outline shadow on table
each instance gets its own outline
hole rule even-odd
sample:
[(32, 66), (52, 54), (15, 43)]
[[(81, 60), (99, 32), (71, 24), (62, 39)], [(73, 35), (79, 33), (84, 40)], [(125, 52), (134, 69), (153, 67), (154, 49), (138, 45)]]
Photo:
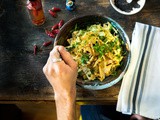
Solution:
[(22, 120), (22, 112), (16, 105), (12, 104), (0, 104), (0, 120)]

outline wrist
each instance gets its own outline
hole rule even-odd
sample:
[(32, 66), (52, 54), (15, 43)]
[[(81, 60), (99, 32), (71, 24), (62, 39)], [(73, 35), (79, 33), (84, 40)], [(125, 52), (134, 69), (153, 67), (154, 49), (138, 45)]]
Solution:
[(64, 91), (60, 90), (60, 92), (59, 92), (55, 90), (54, 89), (55, 94), (54, 92), (55, 96), (54, 94), (55, 101), (64, 100), (67, 102), (75, 101), (76, 97), (76, 88), (73, 88), (73, 89), (69, 91), (63, 90)]
[(55, 92), (55, 97), (54, 95), (55, 99), (57, 114), (57, 120), (75, 120), (75, 115), (76, 117), (75, 112), (75, 106), (76, 94), (76, 90), (71, 91), (73, 92), (67, 92), (69, 91), (65, 92), (63, 91), (59, 92)]

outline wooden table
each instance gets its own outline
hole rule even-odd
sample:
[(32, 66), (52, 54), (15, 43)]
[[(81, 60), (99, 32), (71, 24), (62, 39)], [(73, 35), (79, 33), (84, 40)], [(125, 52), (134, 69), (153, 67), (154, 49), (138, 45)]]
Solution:
[[(54, 39), (49, 37), (45, 34), (44, 28), (51, 26), (58, 22), (62, 19), (66, 22), (70, 19), (77, 16), (87, 14), (97, 13), (106, 15), (112, 18), (118, 22), (124, 29), (127, 33), (131, 40), (131, 37), (135, 22), (141, 22), (147, 24), (153, 25), (159, 27), (160, 25), (160, 0), (147, 0), (144, 8), (138, 13), (134, 15), (128, 16), (123, 15), (118, 13), (113, 9), (108, 0), (77, 0), (76, 5), (77, 9), (71, 12), (65, 9), (65, 0), (42, 0), (44, 8), (46, 19), (45, 24), (39, 27), (36, 27), (32, 25), (28, 15), (28, 12), (25, 6), (26, 1), (18, 0), (2, 0), (0, 3), (0, 67), (0, 99), (1, 103), (28, 102), (32, 101), (36, 102), (39, 101), (43, 101), (54, 102), (54, 93), (50, 85), (44, 75), (42, 69), (48, 57), (49, 53), (53, 46), (50, 46), (40, 51), (35, 56), (33, 53), (33, 45), (36, 44), (40, 47), (44, 41), (50, 40), (54, 41)], [(96, 103), (97, 104), (116, 104), (117, 99), (121, 83), (121, 82), (109, 88), (100, 91), (86, 90), (77, 86), (77, 102), (84, 104)], [(62, 8), (62, 12), (58, 12), (57, 18), (53, 18), (48, 12), (53, 6)]]

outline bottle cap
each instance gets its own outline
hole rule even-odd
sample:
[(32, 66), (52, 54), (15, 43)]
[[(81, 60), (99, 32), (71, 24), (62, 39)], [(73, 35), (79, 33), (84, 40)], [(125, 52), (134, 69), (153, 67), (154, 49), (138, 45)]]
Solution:
[(71, 11), (75, 9), (76, 5), (75, 7), (75, 0), (66, 0), (66, 6), (67, 10)]

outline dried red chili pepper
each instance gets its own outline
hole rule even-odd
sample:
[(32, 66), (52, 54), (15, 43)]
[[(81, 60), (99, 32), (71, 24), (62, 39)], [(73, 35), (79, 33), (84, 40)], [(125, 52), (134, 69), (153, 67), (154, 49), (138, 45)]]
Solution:
[(53, 7), (52, 9), (54, 12), (58, 12), (62, 10), (61, 9), (57, 7)]
[(34, 50), (34, 55), (36, 55), (37, 51), (37, 46), (36, 43), (33, 47), (35, 48), (33, 48)]
[(43, 45), (44, 46), (46, 47), (50, 45), (51, 43), (52, 45), (52, 41), (46, 41), (48, 42), (44, 42)]
[(55, 35), (50, 31), (46, 29), (45, 28), (45, 33), (49, 36), (53, 38), (55, 38)]
[(58, 23), (54, 25), (53, 25), (51, 29), (52, 30), (54, 30), (58, 28)]
[(61, 28), (63, 26), (64, 22), (64, 20), (60, 20), (59, 24), (58, 22), (58, 27)]
[(53, 17), (57, 17), (57, 16), (56, 12), (52, 11), (53, 10), (48, 10), (51, 16), (52, 14)]
[(52, 31), (53, 34), (58, 34), (59, 33), (59, 29), (55, 29), (53, 30)]

